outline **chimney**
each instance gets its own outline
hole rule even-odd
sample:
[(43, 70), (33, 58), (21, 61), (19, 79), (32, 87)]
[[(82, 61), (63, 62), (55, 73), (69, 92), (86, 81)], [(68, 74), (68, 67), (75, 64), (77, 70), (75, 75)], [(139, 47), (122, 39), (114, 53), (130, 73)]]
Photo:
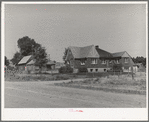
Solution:
[(96, 44), (95, 48), (99, 48), (98, 44), (97, 46)]

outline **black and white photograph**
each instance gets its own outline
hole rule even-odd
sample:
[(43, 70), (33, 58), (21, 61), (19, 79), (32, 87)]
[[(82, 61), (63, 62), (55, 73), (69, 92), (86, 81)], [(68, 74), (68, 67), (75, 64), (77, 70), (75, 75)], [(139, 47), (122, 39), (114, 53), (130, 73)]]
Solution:
[[(32, 120), (91, 120), (147, 120), (148, 116), (147, 112), (148, 104), (148, 50), (148, 19), (148, 4), (146, 1), (140, 2), (136, 1), (132, 2), (68, 2), (46, 2), (40, 1), (27, 2), (2, 2), (2, 14), (1, 19), (2, 31), (1, 48), (2, 52), (1, 69), (2, 83), (1, 87), (2, 91), (2, 118), (5, 120), (27, 120), (28, 117)], [(57, 113), (58, 113), (64, 116), (58, 117)], [(26, 111), (26, 115), (22, 114)], [(47, 115), (47, 119), (43, 117)]]

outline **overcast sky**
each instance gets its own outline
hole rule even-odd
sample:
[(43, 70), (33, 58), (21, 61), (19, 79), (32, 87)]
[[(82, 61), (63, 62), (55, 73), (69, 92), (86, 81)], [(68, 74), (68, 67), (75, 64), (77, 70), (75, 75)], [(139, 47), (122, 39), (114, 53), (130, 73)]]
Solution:
[(33, 39), (44, 47), (46, 48), (46, 53), (50, 54), (51, 60), (62, 61), (62, 58), (65, 48), (69, 46), (79, 46), (81, 47), (91, 45), (99, 45), (100, 48), (113, 53), (115, 52), (126, 51), (133, 57), (140, 56), (146, 57), (146, 5), (144, 4), (104, 4), (85, 4), (81, 5), (77, 4), (66, 5), (60, 4), (61, 5), (47, 4), (17, 4), (19, 5), (11, 4), (6, 4), (5, 7), (5, 54), (10, 60), (16, 51), (18, 51), (17, 42), (18, 39), (27, 36)]

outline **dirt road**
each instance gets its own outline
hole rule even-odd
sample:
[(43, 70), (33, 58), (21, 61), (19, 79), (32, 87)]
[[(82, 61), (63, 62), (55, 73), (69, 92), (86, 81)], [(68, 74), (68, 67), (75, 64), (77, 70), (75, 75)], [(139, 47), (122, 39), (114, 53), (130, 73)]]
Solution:
[(4, 97), (5, 95), (4, 107), (9, 108), (133, 108), (146, 107), (146, 96), (144, 95), (125, 94), (119, 93), (113, 93), (101, 91), (97, 91), (81, 89), (70, 88), (57, 86), (54, 86), (53, 82), (48, 81), (34, 82), (9, 82), (5, 81), (5, 90)]

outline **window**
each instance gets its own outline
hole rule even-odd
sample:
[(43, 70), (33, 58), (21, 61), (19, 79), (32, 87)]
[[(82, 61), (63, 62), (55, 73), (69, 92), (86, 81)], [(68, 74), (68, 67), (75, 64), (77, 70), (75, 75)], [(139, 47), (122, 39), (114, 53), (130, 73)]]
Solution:
[(128, 58), (124, 58), (124, 62), (127, 63), (128, 63)]
[(98, 72), (98, 69), (96, 69), (96, 72)]
[(119, 59), (117, 59), (115, 60), (116, 64), (119, 64)]
[(94, 69), (90, 69), (91, 73), (93, 70)]
[(97, 59), (91, 59), (91, 64), (97, 64)]
[(102, 60), (102, 64), (106, 64), (106, 60)]
[(85, 60), (81, 60), (80, 63), (81, 61), (81, 65), (85, 65)]

